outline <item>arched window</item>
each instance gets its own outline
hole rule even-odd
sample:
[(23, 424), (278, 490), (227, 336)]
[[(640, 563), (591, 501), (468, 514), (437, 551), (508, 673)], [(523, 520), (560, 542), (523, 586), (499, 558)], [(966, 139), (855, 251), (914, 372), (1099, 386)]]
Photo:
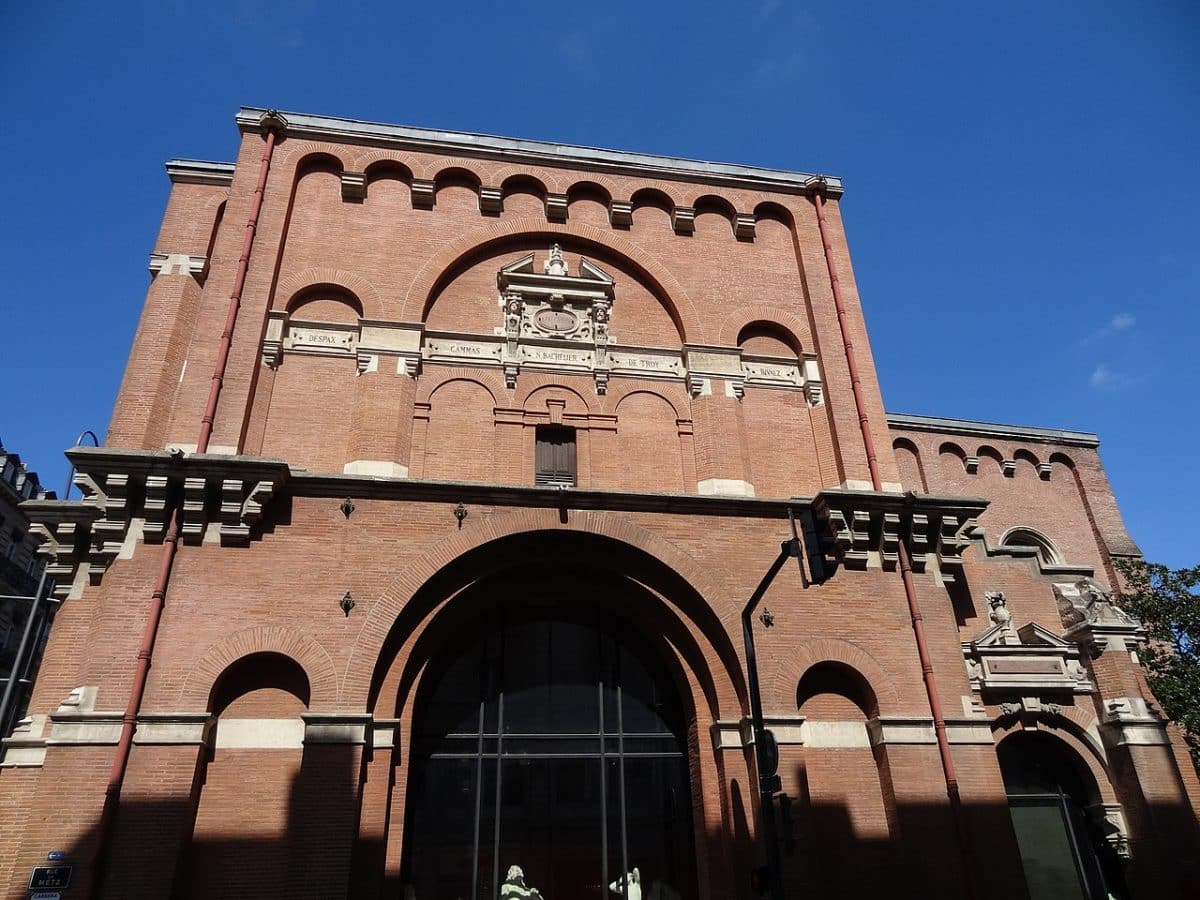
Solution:
[[(504, 611), (455, 648), (454, 655), (426, 675), (414, 717), (413, 757), (402, 881), (419, 900), (494, 900), (498, 897), (534, 896), (516, 889), (534, 890), (553, 900), (656, 895), (695, 897), (694, 849), (683, 708), (671, 679), (654, 657), (597, 612), (566, 619), (543, 610)], [(641, 893), (622, 886), (624, 872)]]
[(1084, 809), (1094, 800), (1095, 788), (1089, 785), (1062, 745), (1052, 736), (1036, 732), (1019, 732), (1004, 739), (996, 749), (1031, 900), (1110, 900), (1127, 896), (1118, 860), (1088, 819)]
[(1028, 547), (1035, 548), (1040, 562), (1044, 565), (1059, 565), (1063, 560), (1051, 541), (1045, 536), (1031, 528), (1023, 527), (1015, 527), (1005, 533), (1001, 540), (1001, 546), (1008, 547)]

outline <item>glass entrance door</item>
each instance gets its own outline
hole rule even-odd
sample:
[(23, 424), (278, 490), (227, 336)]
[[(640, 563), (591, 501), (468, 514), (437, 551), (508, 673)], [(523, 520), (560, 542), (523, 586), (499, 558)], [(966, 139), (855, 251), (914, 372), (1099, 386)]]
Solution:
[(509, 611), (461, 646), (455, 659), (430, 672), (417, 707), (403, 870), (406, 900), (511, 900), (541, 896), (547, 900), (661, 897), (665, 900), (695, 896), (694, 852), (683, 711), (672, 682), (653, 657), (597, 615), (565, 619)]

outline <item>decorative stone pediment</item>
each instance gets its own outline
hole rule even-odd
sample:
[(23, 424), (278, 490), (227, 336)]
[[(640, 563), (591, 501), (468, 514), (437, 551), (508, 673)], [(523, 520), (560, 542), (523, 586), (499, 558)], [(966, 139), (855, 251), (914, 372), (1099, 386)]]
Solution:
[(186, 543), (212, 542), (235, 546), (248, 544), (267, 503), (287, 480), (290, 470), (282, 460), (212, 454), (185, 454), (162, 451), (127, 451), (79, 446), (67, 452), (76, 469), (75, 482), (83, 496), (79, 501), (42, 500), (28, 501), (21, 507), (31, 520), (31, 532), (42, 541), (39, 553), (48, 557), (48, 572), (55, 581), (54, 595), (60, 599), (79, 595), (87, 583), (97, 584), (114, 560), (131, 556), (138, 542), (162, 540), (177, 497), (180, 539)]
[[(540, 270), (536, 271), (534, 254), (530, 253), (502, 267), (497, 274), (499, 301), (503, 311), (503, 326), (499, 331), (505, 338), (502, 359), (507, 382), (513, 384), (521, 368), (545, 365), (595, 371), (598, 392), (604, 392), (611, 367), (607, 354), (612, 338), (609, 327), (615, 294), (615, 279), (586, 258), (580, 258), (578, 273), (572, 274), (560, 246), (554, 244)], [(569, 349), (555, 349), (558, 344), (571, 344)]]
[(1127, 613), (1113, 601), (1111, 595), (1103, 590), (1091, 578), (1084, 578), (1069, 584), (1055, 584), (1054, 588), (1059, 614), (1066, 629), (1065, 636), (1084, 645), (1097, 655), (1107, 650), (1130, 650), (1146, 639), (1146, 632), (1140, 621)]
[(985, 595), (990, 608), (989, 617), (993, 624), (974, 639), (963, 643), (963, 651), (969, 676), (974, 690), (1026, 694), (1045, 691), (1063, 693), (1091, 693), (1094, 688), (1083, 665), (1079, 646), (1034, 622), (1015, 629), (1003, 593), (990, 592)]

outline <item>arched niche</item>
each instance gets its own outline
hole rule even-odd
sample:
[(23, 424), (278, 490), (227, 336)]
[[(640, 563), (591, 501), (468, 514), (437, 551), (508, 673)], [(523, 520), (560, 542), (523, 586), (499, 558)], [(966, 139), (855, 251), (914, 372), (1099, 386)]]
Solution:
[(893, 441), (893, 446), (903, 486), (909, 490), (919, 490), (925, 493), (929, 490), (919, 449), (914, 442), (906, 438), (898, 438)]
[(318, 284), (304, 289), (289, 300), (286, 307), (290, 317), (297, 320), (349, 324), (356, 324), (363, 315), (363, 307), (361, 301), (351, 291), (338, 285), (326, 284)]
[(742, 328), (737, 337), (737, 343), (745, 354), (795, 358), (802, 354), (799, 340), (787, 329), (775, 323), (761, 320), (749, 323)]
[(611, 202), (611, 194), (608, 189), (595, 182), (583, 181), (571, 185), (567, 192), (569, 217), (574, 221), (583, 222), (602, 227), (607, 227), (609, 223), (609, 209)]
[(841, 662), (827, 661), (812, 666), (804, 675), (797, 686), (797, 707), (802, 714), (823, 720), (865, 720), (878, 714), (878, 703), (874, 692), (862, 674)]
[(227, 718), (231, 717), (244, 718), (251, 717), (284, 718), (298, 716), (309, 707), (311, 690), (307, 674), (295, 660), (277, 652), (259, 652), (247, 655), (231, 664), (215, 682), (210, 696), (209, 709), (215, 716)]
[(235, 661), (220, 674), (212, 690), (209, 709), (219, 717), (211, 733), (208, 756), (203, 763), (189, 850), (189, 896), (205, 898), (256, 894), (263, 884), (287, 885), (296, 878), (288, 869), (294, 841), (296, 786), (302, 771), (304, 736), (303, 714), (308, 708), (311, 688), (305, 671), (294, 659), (277, 652), (254, 652)]
[(1019, 526), (1008, 529), (1000, 538), (1000, 547), (1012, 547), (1035, 548), (1040, 562), (1044, 565), (1059, 565), (1063, 563), (1063, 558), (1053, 542), (1041, 532), (1029, 526)]

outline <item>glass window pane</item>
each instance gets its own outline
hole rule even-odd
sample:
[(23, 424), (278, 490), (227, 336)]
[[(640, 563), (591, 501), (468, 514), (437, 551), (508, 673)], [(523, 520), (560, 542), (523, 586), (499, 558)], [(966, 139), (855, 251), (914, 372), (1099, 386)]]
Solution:
[(625, 758), (625, 797), (628, 864), (640, 884), (643, 896), (695, 896), (692, 868), (692, 839), (691, 812), (686, 769), (681, 759)]
[(1086, 900), (1060, 805), (1057, 800), (1027, 801), (1011, 804), (1010, 809), (1031, 900)]
[(672, 733), (672, 728), (664, 716), (667, 711), (656, 680), (636, 656), (622, 647), (620, 676), (624, 722), (624, 730), (628, 733)]
[(545, 733), (551, 728), (549, 666), (549, 624), (544, 622), (516, 624), (506, 628), (502, 660), (503, 726), (505, 733)]
[(515, 865), (523, 871), (525, 885), (554, 900), (596, 900), (600, 895), (600, 875), (599, 760), (553, 759), (505, 759), (501, 761), (502, 785), (500, 846), (500, 868), (504, 877)]
[(456, 733), (463, 734), (477, 734), (479, 730), (479, 705), (482, 675), (481, 669), (482, 655), (482, 645), (474, 644), (452, 661), (439, 677), (435, 693), (423, 707), (424, 713), (418, 722), (419, 734), (437, 736)]
[(695, 897), (694, 857), (688, 772), (682, 741), (682, 711), (673, 685), (658, 666), (648, 665), (596, 622), (531, 619), (518, 613), (505, 625), (473, 640), (456, 661), (431, 671), (434, 682), (424, 695), (413, 726), (418, 739), (409, 795), (411, 802), (403, 877), (421, 900), (497, 900), (510, 870), (526, 889), (535, 889), (548, 900), (610, 900), (622, 896), (621, 877), (637, 881), (642, 897)]
[(475, 785), (476, 761), (468, 759), (431, 759), (421, 767), (423, 776), (414, 815), (410, 817), (409, 848), (410, 882), (417, 897), (433, 900), (455, 900), (470, 897), (474, 839)]

